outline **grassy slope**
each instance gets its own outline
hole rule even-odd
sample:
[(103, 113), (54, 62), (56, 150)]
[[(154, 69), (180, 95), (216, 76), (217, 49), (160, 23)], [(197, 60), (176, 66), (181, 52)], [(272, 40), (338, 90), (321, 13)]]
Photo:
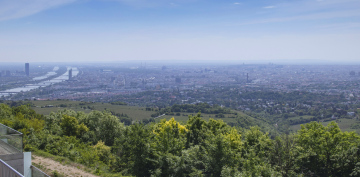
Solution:
[[(92, 176), (113, 177), (124, 177), (119, 173), (104, 173), (95, 175), (96, 171), (94, 168), (89, 168), (81, 164), (76, 163), (72, 161), (65, 157), (57, 156), (51, 154), (40, 150), (37, 150), (32, 152), (33, 165), (49, 175), (54, 176), (55, 169), (58, 173), (58, 177), (73, 176), (74, 174), (74, 167), (75, 169), (75, 173), (80, 171), (81, 175), (79, 174), (75, 176)], [(41, 162), (37, 162), (40, 160), (35, 160), (36, 155), (37, 156), (42, 158)], [(61, 164), (56, 164), (56, 162), (60, 163)], [(53, 164), (54, 165), (49, 165), (49, 163)], [(61, 170), (58, 169), (60, 168)]]

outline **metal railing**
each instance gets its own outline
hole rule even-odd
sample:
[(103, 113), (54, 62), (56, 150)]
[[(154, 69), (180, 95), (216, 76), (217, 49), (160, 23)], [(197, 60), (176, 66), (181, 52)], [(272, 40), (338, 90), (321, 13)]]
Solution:
[(0, 145), (5, 143), (4, 147), (6, 151), (3, 153), (11, 153), (9, 154), (18, 153), (22, 153), (23, 151), (23, 135), (22, 133), (15, 130), (2, 124), (0, 124)]
[(31, 171), (32, 177), (51, 177), (36, 167), (32, 165), (31, 167)]
[(24, 176), (10, 166), (2, 160), (0, 158), (0, 176), (3, 177), (24, 177)]

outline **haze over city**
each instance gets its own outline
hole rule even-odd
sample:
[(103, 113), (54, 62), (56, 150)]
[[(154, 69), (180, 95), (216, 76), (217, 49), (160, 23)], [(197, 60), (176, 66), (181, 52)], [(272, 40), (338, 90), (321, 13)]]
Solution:
[(144, 61), (198, 61), (203, 62), (228, 61), (232, 62), (261, 63), (275, 62), (282, 63), (322, 63), (347, 64), (358, 63), (360, 56), (358, 48), (360, 44), (360, 10), (360, 2), (356, 0), (302, 0), (292, 1), (276, 0), (266, 1), (236, 0), (232, 1), (200, 0), (175, 0), (171, 1), (159, 0), (148, 1), (144, 0), (54, 0), (50, 2), (45, 0), (20, 0), (14, 1), (0, 0), (0, 62), (101, 62)]
[(216, 177), (253, 176), (273, 177), (284, 176), (325, 177), (360, 176), (360, 0), (0, 0), (0, 177), (48, 177), (53, 176), (122, 177), (126, 176), (147, 177)]

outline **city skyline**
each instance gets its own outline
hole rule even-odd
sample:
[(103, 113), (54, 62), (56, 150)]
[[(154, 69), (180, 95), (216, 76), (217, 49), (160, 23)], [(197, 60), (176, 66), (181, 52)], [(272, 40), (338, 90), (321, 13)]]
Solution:
[(219, 61), (257, 63), (265, 62), (294, 63), (304, 62), (309, 63), (357, 63), (360, 57), (357, 47), (360, 43), (359, 2), (355, 0), (302, 0), (289, 2), (280, 0), (262, 1), (232, 1), (176, 0), (172, 1), (156, 0), (152, 1), (138, 0), (134, 1), (124, 0), (55, 0), (50, 2), (42, 1), (4, 1), (0, 1), (0, 62), (94, 62), (103, 61), (107, 62), (138, 61)]

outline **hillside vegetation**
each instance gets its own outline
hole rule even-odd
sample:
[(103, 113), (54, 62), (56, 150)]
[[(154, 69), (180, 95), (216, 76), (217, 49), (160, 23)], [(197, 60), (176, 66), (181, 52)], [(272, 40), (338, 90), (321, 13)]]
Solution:
[(248, 128), (232, 127), (220, 120), (210, 119), (206, 121), (201, 118), (201, 114), (191, 115), (186, 123), (180, 123), (173, 118), (169, 120), (164, 119), (156, 123), (123, 125), (118, 118), (108, 111), (93, 111), (86, 113), (66, 109), (51, 113), (45, 116), (38, 114), (28, 106), (24, 105), (11, 107), (5, 104), (0, 104), (0, 122), (24, 133), (24, 151), (44, 151), (54, 155), (66, 157), (75, 162), (80, 163), (92, 169), (95, 174), (106, 176), (165, 176), (262, 176), (360, 176), (360, 136), (354, 132), (342, 132), (336, 123), (332, 122), (325, 126), (319, 123), (313, 122), (303, 125), (297, 133), (290, 135), (283, 135), (271, 138), (267, 133), (263, 133), (258, 126)]
[[(185, 124), (188, 120), (189, 116), (193, 116), (200, 112), (201, 112), (201, 117), (205, 120), (209, 120), (210, 118), (222, 120), (229, 125), (234, 126), (240, 126), (248, 129), (251, 126), (259, 126), (264, 131), (269, 131), (273, 132), (274, 126), (264, 120), (247, 115), (240, 111), (235, 110), (214, 105), (211, 106), (205, 103), (201, 103), (194, 105), (189, 104), (181, 105), (174, 105), (171, 107), (160, 108), (156, 107), (143, 107), (129, 106), (122, 102), (103, 103), (78, 101), (60, 100), (48, 100), (40, 101), (36, 100), (34, 101), (11, 101), (5, 102), (12, 107), (24, 105), (30, 105), (35, 112), (39, 114), (48, 115), (53, 112), (57, 112), (66, 109), (88, 113), (95, 110), (100, 111), (106, 111), (118, 117), (120, 121), (126, 125), (130, 125), (134, 122), (140, 122), (146, 124), (152, 122), (158, 122), (162, 119), (166, 119), (169, 120), (174, 117), (178, 121)], [(181, 109), (176, 108), (181, 106)]]

